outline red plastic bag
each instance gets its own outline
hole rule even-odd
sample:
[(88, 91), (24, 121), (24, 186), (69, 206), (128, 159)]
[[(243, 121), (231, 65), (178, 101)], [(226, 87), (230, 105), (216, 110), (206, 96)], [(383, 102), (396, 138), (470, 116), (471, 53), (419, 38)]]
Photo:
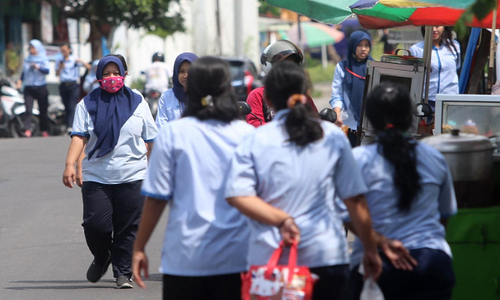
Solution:
[(291, 246), (288, 265), (286, 266), (278, 266), (277, 264), (285, 244), (281, 242), (279, 248), (273, 253), (266, 266), (251, 266), (249, 271), (242, 274), (242, 300), (312, 300), (313, 287), (319, 276), (311, 273), (307, 266), (296, 266), (298, 251), (297, 242)]

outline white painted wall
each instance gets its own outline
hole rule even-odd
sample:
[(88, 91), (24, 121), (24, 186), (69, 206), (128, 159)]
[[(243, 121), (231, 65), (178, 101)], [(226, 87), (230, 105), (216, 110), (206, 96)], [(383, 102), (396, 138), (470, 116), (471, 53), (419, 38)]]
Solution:
[[(115, 33), (111, 52), (123, 54), (127, 59), (131, 75), (127, 84), (141, 77), (140, 72), (146, 69), (151, 63), (151, 57), (155, 52), (160, 51), (164, 53), (166, 58), (166, 63), (172, 67), (177, 55), (186, 51), (193, 52), (200, 56), (209, 55), (219, 55), (219, 43), (217, 37), (216, 6), (216, 0), (182, 0), (181, 7), (185, 20), (186, 33), (177, 33), (164, 39), (153, 35), (148, 35), (144, 29), (128, 29), (124, 26), (120, 26)], [(260, 54), (258, 28), (258, 0), (219, 0), (220, 6), (221, 35), (222, 55), (229, 56), (237, 56), (236, 49), (243, 49), (243, 54), (253, 60), (257, 67), (261, 66), (259, 60)], [(240, 39), (243, 45), (238, 48), (235, 44), (236, 36), (235, 28), (241, 28)], [(235, 18), (235, 1), (240, 1), (239, 9), (241, 9), (240, 18)]]

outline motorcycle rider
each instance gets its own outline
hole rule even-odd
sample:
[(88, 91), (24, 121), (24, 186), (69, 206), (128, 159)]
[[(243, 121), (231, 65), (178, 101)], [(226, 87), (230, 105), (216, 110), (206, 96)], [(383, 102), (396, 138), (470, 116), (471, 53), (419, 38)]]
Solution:
[[(303, 65), (304, 57), (302, 51), (293, 43), (287, 40), (278, 40), (265, 48), (261, 55), (261, 59), (262, 69), (266, 75), (270, 70), (273, 64), (286, 60), (294, 62), (299, 65)], [(264, 91), (264, 87), (259, 87), (250, 92), (247, 98), (247, 102), (251, 108), (253, 114), (248, 114), (246, 117), (246, 122), (256, 127), (263, 125), (272, 120), (274, 113), (264, 100), (263, 97)], [(314, 115), (318, 117), (318, 111), (312, 99), (307, 95), (307, 102), (310, 107), (315, 112)], [(308, 83), (310, 89), (312, 84), (311, 84), (308, 77)]]
[(152, 57), (152, 63), (145, 72), (146, 79), (145, 88), (145, 96), (152, 90), (156, 90), (161, 94), (167, 90), (169, 86), (169, 81), (171, 77), (170, 70), (168, 66), (165, 62), (164, 54), (160, 52), (155, 52)]

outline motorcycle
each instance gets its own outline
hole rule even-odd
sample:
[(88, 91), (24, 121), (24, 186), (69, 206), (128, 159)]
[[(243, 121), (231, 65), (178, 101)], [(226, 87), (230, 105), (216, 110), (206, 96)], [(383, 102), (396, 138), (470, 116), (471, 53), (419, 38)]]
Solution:
[[(332, 123), (335, 123), (337, 119), (337, 115), (335, 111), (329, 108), (323, 108), (319, 113), (319, 118), (323, 120), (328, 121)], [(252, 109), (246, 101), (238, 101), (238, 105), (240, 113), (240, 114), (243, 118), (243, 120), (246, 115), (250, 114), (252, 115), (259, 120), (261, 125), (262, 125), (262, 120), (252, 113)]]
[(23, 120), (25, 116), (26, 109), (24, 103), (24, 99), (18, 91), (12, 87), (11, 83), (5, 79), (0, 79), (0, 136), (9, 137), (23, 137), (26, 130), (28, 129), (32, 132), (32, 136), (36, 136), (40, 134), (39, 123), (39, 118), (38, 120), (39, 113), (38, 109), (34, 107), (32, 111), (32, 120), (29, 128), (24, 128)]
[(158, 109), (158, 105), (161, 94), (159, 91), (153, 89), (146, 93), (145, 96), (154, 119), (156, 118), (157, 113)]
[(66, 122), (66, 114), (64, 105), (59, 101), (55, 101), (51, 99), (51, 96), (49, 96), (49, 105), (48, 109), (49, 123), (49, 135), (52, 136), (62, 135), (66, 134), (67, 129)]

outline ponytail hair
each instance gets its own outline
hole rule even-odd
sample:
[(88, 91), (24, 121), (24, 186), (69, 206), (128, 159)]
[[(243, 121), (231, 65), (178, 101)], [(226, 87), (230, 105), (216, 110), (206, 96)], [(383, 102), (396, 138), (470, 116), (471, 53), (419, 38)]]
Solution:
[(288, 141), (292, 142), (299, 146), (305, 146), (323, 137), (323, 130), (320, 124), (320, 120), (314, 117), (313, 112), (310, 106), (306, 104), (307, 100), (307, 76), (303, 69), (298, 65), (292, 62), (286, 61), (281, 61), (272, 67), (265, 80), (265, 94), (267, 99), (276, 111), (289, 108), (290, 110), (286, 116), (285, 127), (289, 137)]
[(398, 208), (404, 211), (409, 211), (412, 202), (417, 196), (421, 189), (421, 177), (416, 168), (416, 152), (415, 148), (417, 144), (412, 138), (404, 133), (412, 125), (413, 115), (412, 101), (408, 92), (405, 88), (399, 85), (387, 84), (382, 84), (375, 87), (367, 97), (366, 101), (366, 113), (369, 120), (377, 133), (378, 139), (378, 151), (394, 168), (393, 181), (399, 195)]
[(231, 83), (231, 75), (228, 63), (219, 58), (211, 56), (206, 56), (196, 60), (190, 65), (186, 92), (187, 100), (187, 107), (182, 116), (193, 116), (200, 120), (214, 119), (228, 123), (239, 118), (239, 110), (236, 96), (233, 91)]

